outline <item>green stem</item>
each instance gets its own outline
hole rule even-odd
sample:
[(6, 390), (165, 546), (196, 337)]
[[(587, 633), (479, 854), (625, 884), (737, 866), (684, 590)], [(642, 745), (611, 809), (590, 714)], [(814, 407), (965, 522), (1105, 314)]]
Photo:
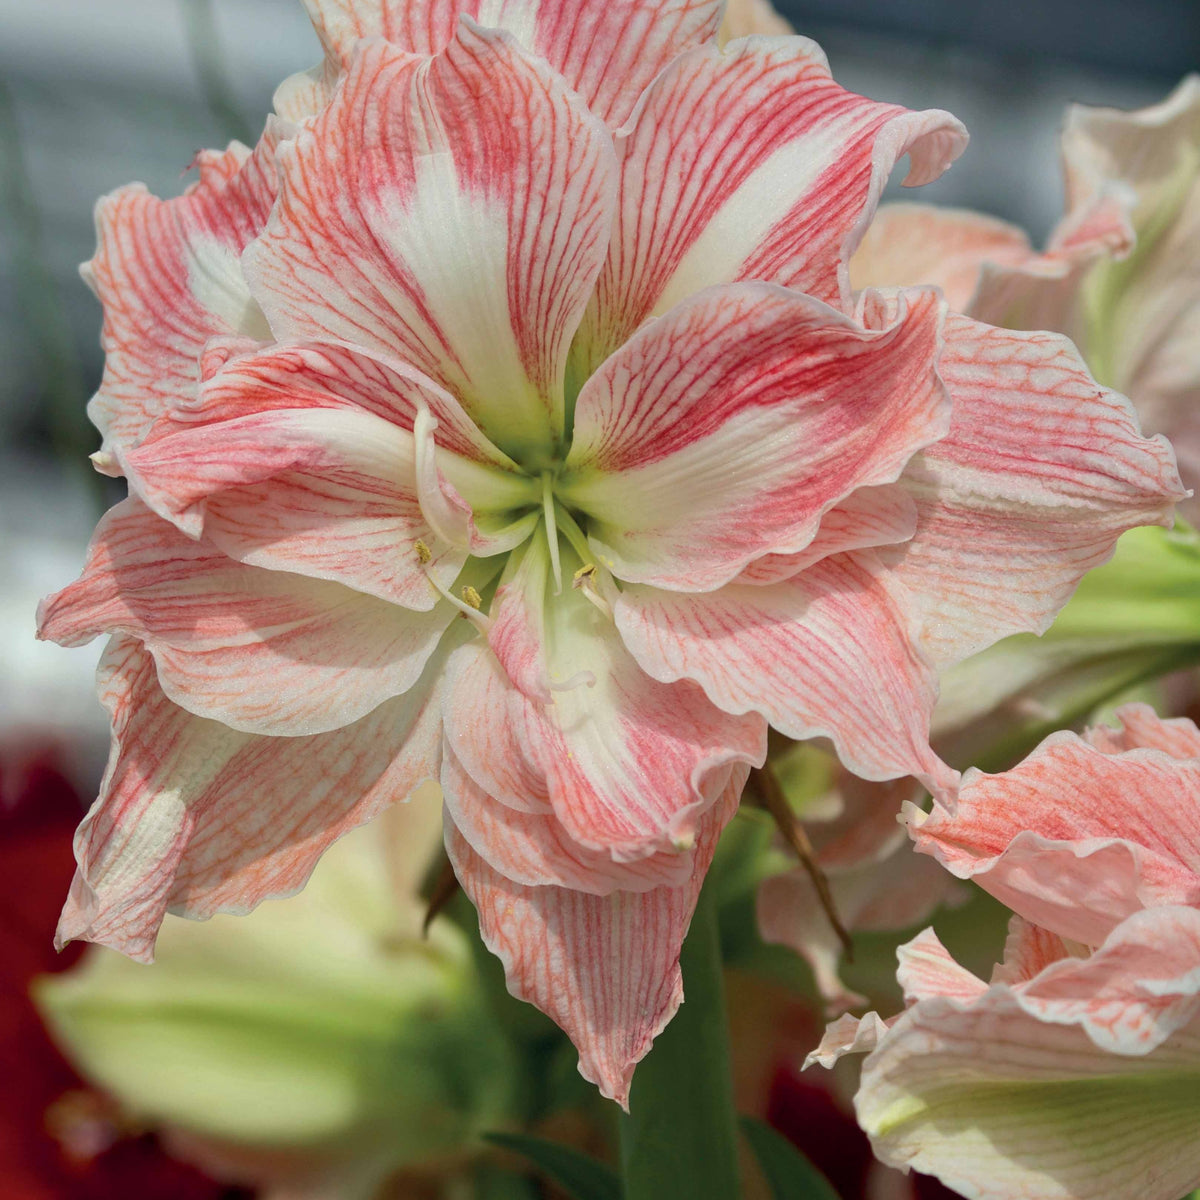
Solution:
[(620, 1145), (626, 1200), (660, 1200), (668, 1196), (687, 1196), (691, 1200), (737, 1200), (740, 1194), (736, 1113), (734, 1106), (716, 905), (712, 887), (703, 888), (681, 956), (686, 1002), (636, 1071), (631, 1094), (630, 1113), (620, 1119)]

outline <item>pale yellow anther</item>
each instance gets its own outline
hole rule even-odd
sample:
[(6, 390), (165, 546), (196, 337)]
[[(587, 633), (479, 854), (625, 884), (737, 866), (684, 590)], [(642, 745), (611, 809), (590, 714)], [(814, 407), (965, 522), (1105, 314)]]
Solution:
[(461, 589), (462, 600), (473, 609), (479, 611), (482, 606), (482, 598), (479, 592), (473, 586), (467, 585)]
[(422, 540), (417, 540), (415, 544), (415, 549), (419, 562), (423, 565), (430, 563), (432, 559), (432, 552), (426, 543)]
[(579, 588), (585, 586), (595, 575), (596, 571), (596, 567), (594, 563), (587, 563), (574, 572), (573, 579), (573, 588)]

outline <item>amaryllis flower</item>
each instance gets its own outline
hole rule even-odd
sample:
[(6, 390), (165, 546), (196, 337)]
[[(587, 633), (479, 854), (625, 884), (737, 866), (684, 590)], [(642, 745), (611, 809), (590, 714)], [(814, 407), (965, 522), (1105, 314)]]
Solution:
[(808, 1060), (829, 1067), (842, 1053), (868, 1051), (855, 1100), (856, 1114), (878, 1157), (890, 1166), (930, 1173), (970, 1200), (1177, 1200), (1200, 1183), (1200, 1088), (1200, 910), (1172, 905), (1130, 916), (1098, 947), (1083, 947), (1014, 916), (1004, 956), (988, 984), (957, 964), (929, 929), (900, 950), (899, 976), (908, 1006), (894, 1021), (843, 1016)]
[(173, 207), (109, 200), (94, 272), (109, 315), (105, 467), (126, 475), (133, 495), (100, 523), (82, 579), (45, 603), (41, 634), (68, 643), (114, 634), (100, 677), (116, 735), (106, 787), (78, 835), (79, 873), (59, 929), (148, 959), (164, 910), (202, 916), (298, 889), (330, 842), (433, 777), (445, 791), (446, 848), (514, 991), (545, 1009), (576, 1041), (584, 1075), (624, 1102), (633, 1068), (681, 1000), (678, 953), (706, 867), (771, 723), (795, 739), (827, 734), (850, 769), (877, 780), (910, 774), (948, 789), (956, 780), (927, 744), (937, 666), (1015, 629), (1041, 628), (1126, 526), (1166, 520), (1179, 488), (1169, 447), (1140, 437), (1125, 401), (1094, 384), (1065, 340), (949, 320), (935, 291), (851, 294), (845, 266), (895, 159), (908, 152), (914, 184), (936, 176), (962, 148), (963, 130), (947, 113), (908, 113), (840, 90), (817, 47), (802, 38), (745, 39), (718, 50), (716, 1), (507, 5), (500, 30), (434, 5), (311, 0), (328, 59), (321, 71), (291, 83), (255, 155), (237, 153)]
[(955, 814), (909, 812), (915, 843), (961, 877), (971, 878), (1016, 910), (1003, 962), (988, 985), (956, 965), (929, 930), (901, 951), (900, 977), (909, 1007), (893, 1021), (845, 1018), (830, 1028), (813, 1059), (827, 1064), (848, 1050), (868, 1050), (855, 1110), (884, 1162), (931, 1172), (969, 1197), (1060, 1197), (1171, 1200), (1200, 1184), (1200, 1151), (1195, 1136), (1200, 1108), (1200, 731), (1188, 720), (1163, 721), (1144, 705), (1121, 709), (1122, 728), (1055, 734), (1017, 767), (1003, 775), (966, 774)]

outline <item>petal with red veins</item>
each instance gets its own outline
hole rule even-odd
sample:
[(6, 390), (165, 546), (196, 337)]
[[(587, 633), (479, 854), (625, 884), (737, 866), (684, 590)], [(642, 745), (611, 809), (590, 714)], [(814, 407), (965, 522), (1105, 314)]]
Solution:
[(738, 583), (771, 584), (790, 578), (822, 559), (847, 551), (906, 542), (914, 535), (917, 523), (917, 508), (912, 496), (901, 484), (859, 488), (824, 514), (817, 533), (806, 548), (793, 554), (768, 554), (751, 562), (736, 578)]
[[(1174, 759), (1200, 759), (1200, 730), (1192, 720), (1186, 718), (1162, 719), (1146, 704), (1135, 703), (1121, 706), (1115, 713), (1121, 724), (1118, 729), (1103, 725), (1086, 729), (1083, 736), (1088, 743), (1108, 754), (1120, 754), (1126, 751), (1141, 748), (1160, 750)], [(1197, 865), (1200, 870), (1200, 847), (1197, 851)]]
[(1026, 1013), (1015, 990), (994, 986), (968, 1007), (953, 999), (925, 1000), (902, 1013), (865, 1062), (854, 1108), (877, 1156), (890, 1166), (933, 1174), (955, 1191), (981, 1200), (1174, 1200), (1200, 1183), (1200, 1143), (1194, 1135), (1200, 1118), (1200, 1027), (1194, 1024), (1144, 1055), (1116, 1055), (1098, 1048), (1081, 1028), (1045, 1023)]
[(740, 40), (719, 51), (714, 45), (680, 56), (655, 80), (619, 141), (621, 188), (611, 249), (575, 351), (581, 379), (630, 336), (641, 323), (707, 286), (749, 279), (766, 280), (808, 293), (849, 311), (845, 261), (867, 225), (894, 162), (911, 152), (913, 166), (905, 183), (920, 184), (937, 177), (962, 151), (967, 137), (961, 124), (945, 112), (915, 113), (849, 93), (833, 82), (823, 52), (806, 38)]
[(1009, 266), (1024, 265), (1037, 257), (1024, 231), (1004, 221), (967, 210), (940, 208), (932, 205), (896, 203), (881, 205), (850, 262), (850, 284), (855, 290), (930, 284), (941, 287), (950, 309), (968, 313), (985, 264)]
[(656, 679), (698, 681), (714, 704), (729, 713), (760, 711), (772, 725), (794, 739), (830, 736), (844, 765), (866, 779), (886, 779), (911, 774), (952, 790), (956, 776), (935, 755), (928, 745), (930, 715), (936, 696), (935, 676), (918, 647), (909, 599), (868, 551), (832, 556), (787, 581), (766, 587), (731, 584), (711, 594), (686, 595), (637, 586), (624, 589), (614, 609), (621, 636), (642, 668)]
[(767, 284), (749, 283), (711, 289), (644, 328), (588, 381), (577, 400), (573, 443), (556, 490), (590, 517), (589, 538), (599, 558), (619, 579), (685, 591), (708, 591), (732, 580), (749, 562), (767, 553), (795, 553), (811, 544), (826, 513), (860, 487), (894, 482), (916, 451), (943, 436), (951, 421), (948, 401), (936, 370), (943, 306), (934, 292), (913, 291), (898, 298), (895, 318), (880, 329), (868, 329), (809, 297)]
[(1175, 760), (1157, 749), (1137, 749), (1114, 755), (1088, 745), (1073, 733), (1061, 732), (1050, 736), (1020, 764), (999, 776), (970, 771), (964, 776), (954, 813), (938, 808), (928, 815), (908, 809), (909, 830), (919, 850), (932, 855), (956, 876), (973, 880), (1024, 918), (1065, 937), (1095, 946), (1116, 924), (1145, 906), (1200, 903), (1200, 759)]
[(946, 345), (938, 366), (954, 403), (949, 435), (914, 459), (904, 476), (920, 511), (917, 533), (905, 546), (879, 551), (909, 590), (926, 627), (924, 646), (939, 666), (950, 665), (1014, 632), (1044, 632), (1086, 571), (1108, 559), (1121, 532), (1141, 524), (1170, 524), (1173, 503), (1183, 495), (1171, 449), (1164, 440), (1142, 438), (1128, 400), (1095, 384), (1070, 342), (1057, 334), (1003, 331), (951, 313), (946, 322)]
[(638, 892), (622, 891), (596, 895), (560, 887), (531, 887), (509, 881), (480, 858), (451, 823), (447, 828), (447, 849), (460, 882), (478, 910), (483, 941), (504, 963), (509, 992), (546, 1012), (570, 1037), (580, 1053), (580, 1072), (606, 1096), (626, 1107), (633, 1070), (684, 999), (678, 956), (720, 831), (734, 813), (745, 778), (745, 769), (737, 769), (723, 793), (699, 824), (693, 870), (686, 884)]
[(424, 55), (435, 54), (452, 39), (458, 14), (467, 14), (484, 26), (501, 28), (514, 34), (527, 48), (548, 61), (598, 116), (615, 128), (627, 119), (642, 92), (678, 53), (709, 40), (717, 31), (722, 5), (716, 0), (574, 0), (570, 5), (553, 0), (303, 0), (330, 58), (348, 65), (356, 39), (380, 35), (405, 50)]
[(860, 1018), (845, 1013), (826, 1028), (820, 1044), (806, 1057), (804, 1065), (806, 1069), (814, 1064), (831, 1069), (840, 1058), (849, 1053), (861, 1053), (873, 1050), (886, 1035), (889, 1025), (874, 1012), (869, 1012)]
[(58, 929), (58, 945), (80, 938), (102, 943), (142, 961), (151, 961), (157, 931), (166, 910), (201, 919), (220, 911), (247, 912), (264, 899), (291, 894), (303, 886), (320, 856), (339, 837), (410, 794), (424, 779), (437, 777), (441, 734), (429, 676), (411, 691), (343, 729), (302, 739), (264, 737), (241, 732), (196, 716), (172, 703), (159, 688), (152, 656), (134, 639), (120, 636), (112, 641), (100, 668), (100, 693), (114, 723), (113, 751), (100, 796), (76, 833), (77, 874)]
[(139, 184), (126, 186), (101, 199), (96, 206), (97, 251), (80, 270), (103, 304), (105, 368), (101, 385), (89, 405), (89, 415), (104, 436), (103, 453), (138, 443), (158, 415), (174, 403), (193, 396), (198, 383), (200, 353), (209, 338), (241, 333), (264, 338), (268, 328), (239, 271), (239, 254), (264, 226), (276, 191), (275, 155), (283, 127), (271, 121), (253, 154), (236, 142), (225, 153), (207, 152), (197, 157), (200, 179), (180, 197), (161, 201)]
[(990, 983), (1014, 987), (1028, 982), (1048, 966), (1073, 953), (1072, 947), (1059, 936), (1014, 914), (1009, 921), (1002, 962), (994, 966)]
[(363, 46), (329, 107), (280, 154), (281, 194), (265, 232), (246, 252), (245, 273), (277, 336), (349, 341), (369, 351), (398, 356), (455, 394), (491, 440), (507, 452), (551, 455), (564, 429), (563, 379), (568, 343), (593, 287), (607, 244), (615, 183), (612, 142), (603, 126), (542, 60), (528, 57), (507, 35), (463, 26), (444, 52), (427, 60), (376, 41)]
[(969, 1002), (985, 993), (988, 985), (956, 962), (942, 944), (932, 929), (926, 929), (910, 941), (897, 949), (897, 980), (903, 990), (906, 1003), (910, 1005), (921, 1000), (937, 997), (947, 997)]
[[(760, 763), (765, 752), (765, 724), (755, 715), (731, 716), (710, 703), (693, 683), (663, 684), (646, 675), (626, 650), (610, 619), (590, 603), (582, 589), (569, 588), (550, 596), (544, 571), (522, 578), (529, 587), (511, 587), (492, 604), (491, 621), (503, 624), (508, 606), (523, 606), (534, 631), (512, 644), (532, 646), (540, 623), (545, 676), (553, 692), (550, 704), (526, 696), (511, 683), (493, 648), (477, 643), (465, 646), (450, 659), (446, 722), (448, 743), (463, 767), (486, 793), (521, 808), (523, 795), (546, 800), (571, 840), (625, 863), (693, 843), (701, 816), (715, 801), (736, 763)], [(564, 564), (568, 572), (578, 564), (570, 558)], [(532, 673), (522, 664), (516, 677)], [(501, 654), (511, 643), (498, 639)]]
[(1166, 906), (1136, 912), (1116, 928), (1089, 957), (1066, 956), (1047, 965), (1040, 973), (1016, 990), (1023, 1008), (1042, 1021), (1081, 1026), (1097, 1046), (1114, 1054), (1143, 1055), (1160, 1046), (1167, 1038), (1191, 1024), (1200, 1024), (1200, 911), (1190, 907)]
[(619, 863), (603, 850), (590, 849), (573, 842), (553, 813), (521, 812), (492, 798), (465, 771), (451, 750), (445, 753), (441, 781), (447, 820), (487, 864), (511, 882), (531, 887), (555, 886), (605, 896), (616, 890), (638, 892), (661, 886), (683, 886), (693, 874), (695, 848), (664, 852), (628, 863)]
[(428, 612), (413, 612), (328, 581), (248, 566), (229, 558), (209, 543), (190, 539), (132, 499), (111, 510), (96, 528), (82, 578), (43, 602), (39, 612), (39, 637), (79, 646), (105, 632), (129, 633), (143, 641), (156, 662), (160, 684), (170, 699), (190, 711), (246, 732), (292, 736), (327, 732), (351, 723), (415, 685), (455, 611), (445, 603)]
[[(195, 539), (202, 535), (230, 557), (252, 565), (333, 581), (411, 609), (430, 610), (440, 600), (427, 571), (444, 587), (451, 585), (465, 562), (465, 553), (435, 539), (417, 495), (412, 434), (362, 411), (314, 408), (274, 411), (203, 426), (151, 442), (121, 457), (133, 491), (157, 513)], [(426, 565), (418, 556), (419, 540), (437, 551)]]
[(332, 341), (279, 343), (262, 350), (257, 344), (221, 339), (209, 344), (202, 359), (203, 384), (197, 397), (175, 404), (152, 426), (148, 441), (200, 425), (247, 416), (282, 408), (347, 408), (364, 410), (411, 432), (421, 411), (428, 412), (437, 422), (439, 445), (463, 459), (510, 469), (515, 465), (485, 438), (454, 397), (414, 368), (396, 359)]

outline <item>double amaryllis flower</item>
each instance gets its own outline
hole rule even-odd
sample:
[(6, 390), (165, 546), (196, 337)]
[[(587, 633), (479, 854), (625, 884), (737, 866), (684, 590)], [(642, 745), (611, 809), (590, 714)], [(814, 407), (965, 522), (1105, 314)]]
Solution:
[(82, 578), (44, 604), (41, 635), (72, 644), (110, 633), (100, 684), (115, 725), (110, 772), (76, 842), (80, 869), (59, 930), (149, 958), (162, 913), (236, 911), (301, 887), (324, 847), (433, 776), (444, 789), (447, 850), (514, 991), (549, 1013), (576, 1041), (584, 1075), (624, 1103), (635, 1064), (681, 1001), (678, 952), (713, 848), (772, 724), (794, 739), (828, 735), (848, 768), (869, 779), (914, 775), (943, 790), (957, 781), (927, 744), (938, 668), (1015, 630), (1041, 628), (1127, 526), (1165, 520), (1180, 489), (1169, 446), (1140, 437), (1126, 401), (1096, 385), (1064, 338), (1005, 332), (950, 314), (932, 289), (852, 294), (845, 265), (896, 159), (911, 154), (911, 184), (934, 178), (962, 149), (963, 129), (945, 112), (911, 113), (839, 89), (817, 47), (802, 38), (752, 38), (716, 48), (716, 0), (481, 5), (309, 0), (328, 61), (284, 86), (260, 146), (200, 158), (201, 182), (174, 202), (126, 188), (101, 201), (91, 276), (105, 306), (106, 375), (92, 411), (105, 436), (100, 468), (127, 476), (133, 496), (102, 520)]
[(899, 978), (909, 1007), (891, 1022), (845, 1017), (830, 1028), (814, 1059), (828, 1065), (846, 1050), (869, 1050), (855, 1107), (879, 1157), (892, 1165), (934, 1173), (955, 1190), (978, 1200), (1077, 1198), (1081, 1200), (1172, 1200), (1200, 1185), (1200, 946), (1200, 732), (1190, 720), (1163, 721), (1144, 705), (1119, 710), (1122, 728), (1053, 734), (1020, 765), (1002, 775), (965, 774), (956, 812), (906, 810), (915, 845), (961, 878), (971, 878), (1015, 910), (1003, 959), (987, 984), (954, 962), (930, 929), (901, 949)]

